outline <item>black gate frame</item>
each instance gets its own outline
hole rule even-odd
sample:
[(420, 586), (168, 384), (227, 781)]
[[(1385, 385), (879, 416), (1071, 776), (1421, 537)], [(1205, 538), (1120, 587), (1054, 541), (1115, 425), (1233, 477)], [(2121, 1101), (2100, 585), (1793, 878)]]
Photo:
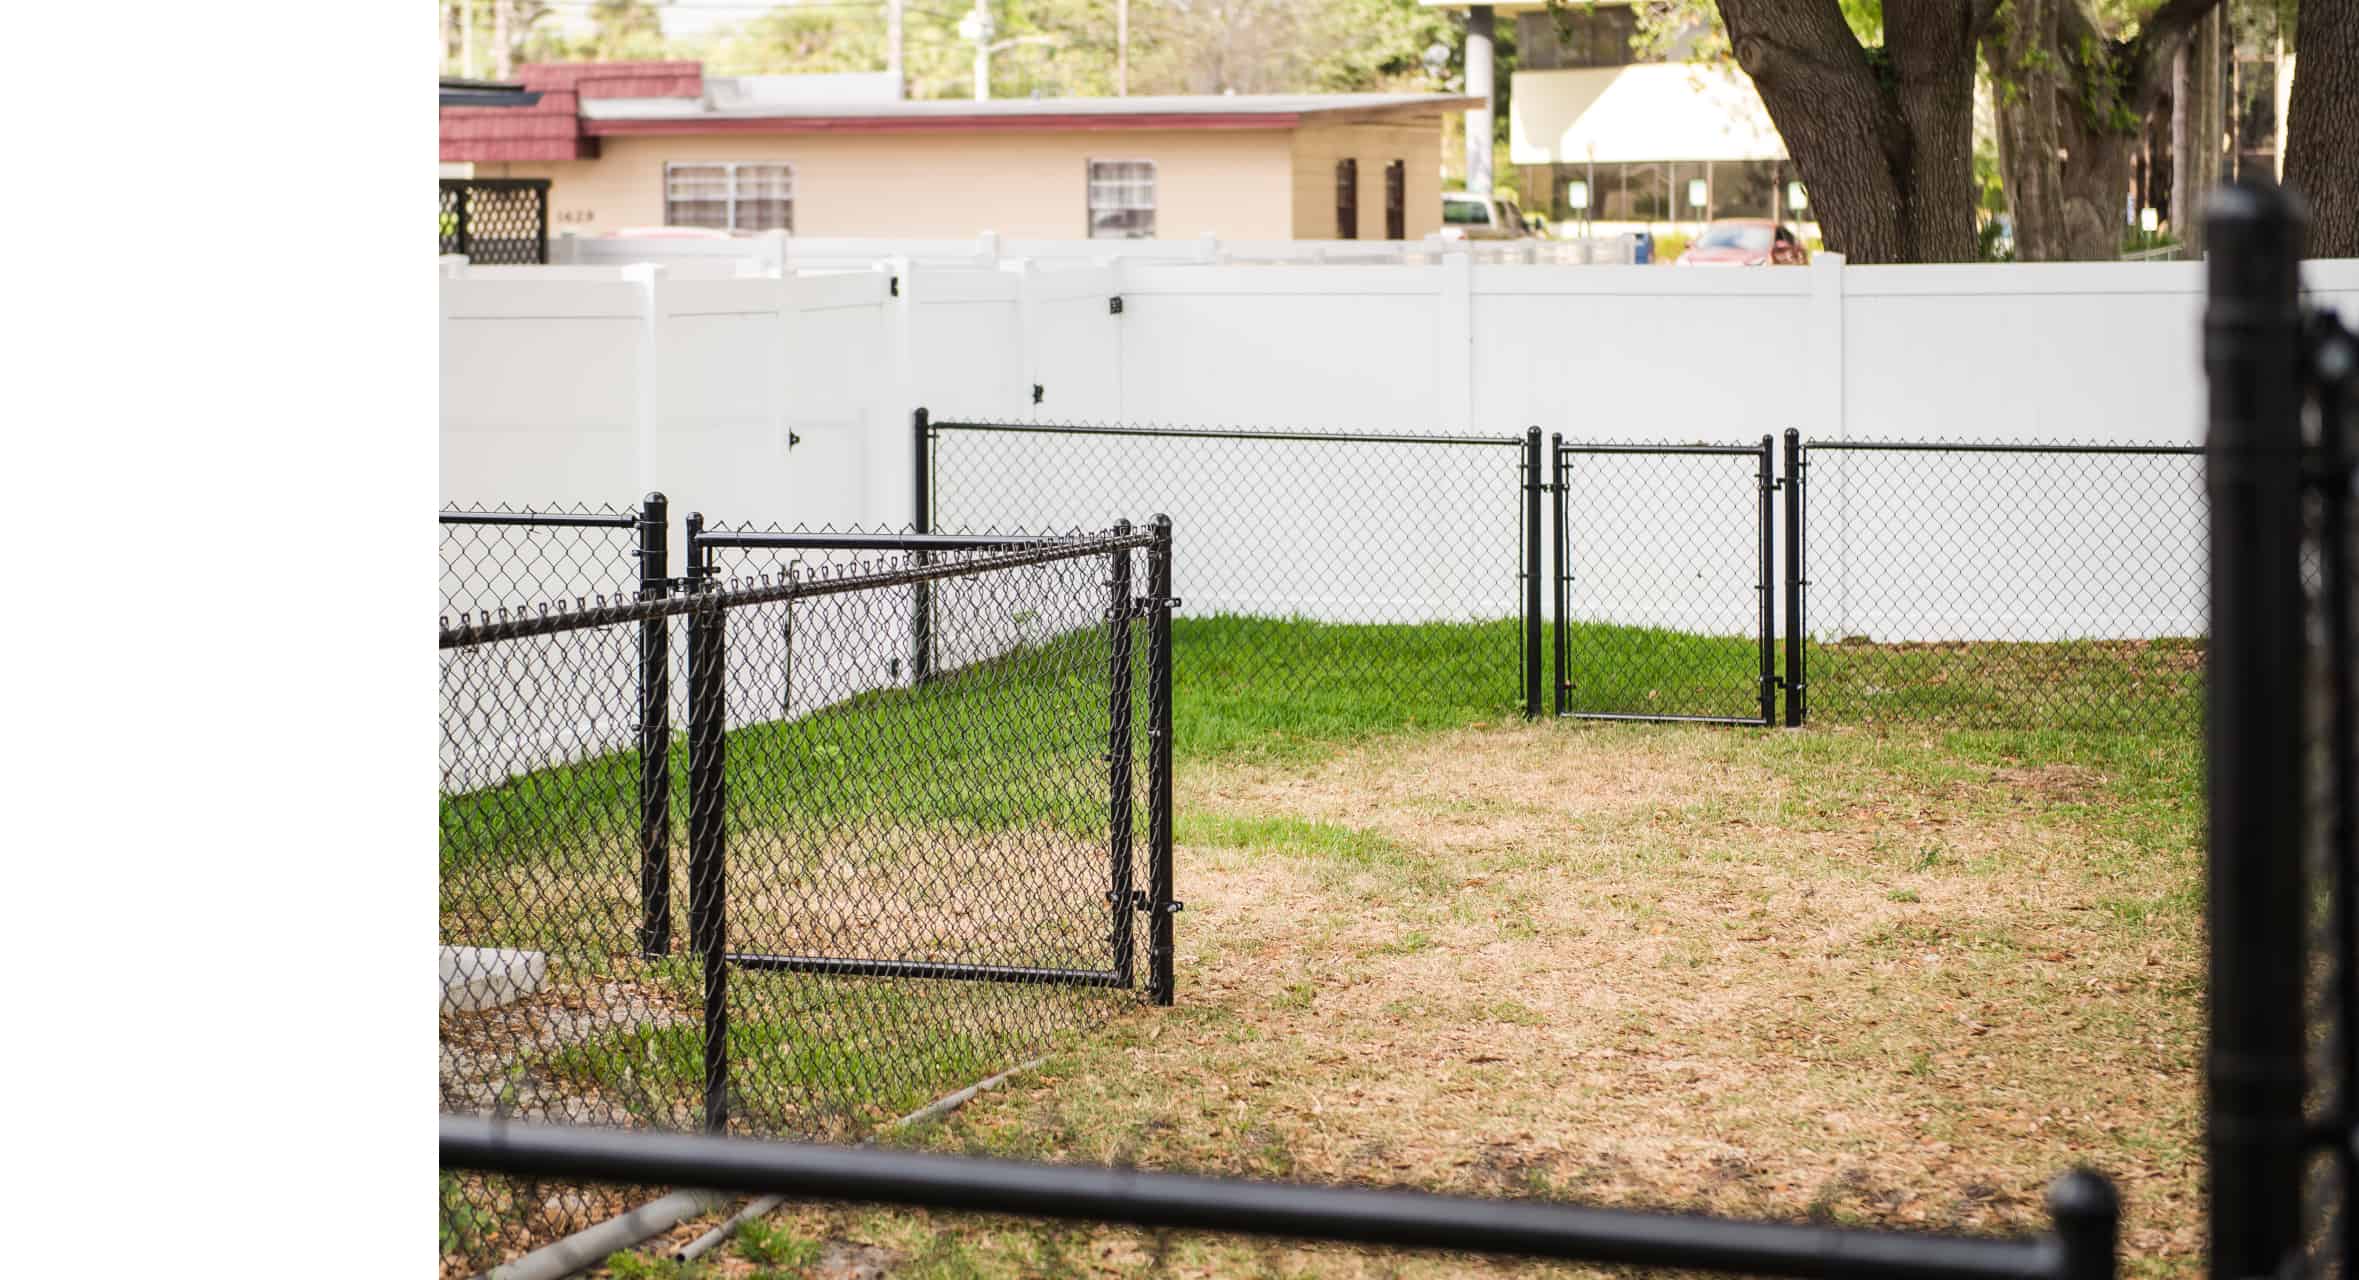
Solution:
[[(1760, 727), (1775, 723), (1777, 690), (1775, 615), (1777, 583), (1773, 561), (1775, 494), (1787, 485), (1774, 474), (1775, 437), (1764, 435), (1758, 445), (1604, 443), (1567, 442), (1559, 433), (1551, 437), (1552, 475), (1548, 488), (1554, 491), (1555, 590), (1552, 630), (1554, 657), (1554, 712), (1558, 717), (1609, 721), (1691, 723)], [(1757, 459), (1758, 528), (1756, 557), (1759, 663), (1756, 690), (1758, 710), (1755, 716), (1658, 715), (1577, 711), (1571, 708), (1570, 619), (1573, 576), (1571, 551), (1571, 459), (1577, 455), (1748, 456)], [(1799, 516), (1789, 488), (1787, 527), (1793, 531)], [(1789, 562), (1800, 539), (1789, 537)], [(1788, 431), (1789, 459), (1796, 433)], [(1800, 672), (1791, 671), (1794, 687), (1799, 688)], [(1797, 574), (1789, 572), (1789, 591)]]
[[(637, 599), (443, 620), (438, 647), (445, 651), (564, 632), (637, 623), (640, 631), (642, 923), (636, 937), (645, 959), (669, 953), (669, 622), (677, 616), (686, 622), (688, 791), (689, 946), (701, 958), (704, 1128), (725, 1133), (729, 1111), (727, 976), (731, 968), (856, 977), (897, 977), (1130, 989), (1137, 986), (1130, 940), (1134, 911), (1149, 915), (1147, 996), (1154, 1005), (1170, 1006), (1175, 998), (1174, 894), (1171, 729), (1171, 521), (1158, 515), (1145, 533), (1120, 524), (1108, 534), (1071, 538), (706, 532), (701, 512), (686, 517), (688, 575), (678, 581), (663, 580), (665, 498), (651, 493), (640, 516), (549, 516), (503, 513), (443, 513), (443, 522), (639, 528), (643, 574), (653, 577)], [(1108, 969), (1064, 969), (737, 952), (727, 950), (726, 748), (726, 614), (731, 609), (983, 574), (1026, 565), (1102, 555), (1111, 562), (1107, 617), (1113, 690), (1107, 706), (1111, 951)], [(862, 574), (725, 587), (714, 580), (709, 553), (722, 547), (894, 552), (910, 556), (907, 567)], [(1148, 888), (1132, 890), (1131, 627), (1144, 622), (1147, 632)], [(1147, 553), (1148, 595), (1131, 598), (1128, 562), (1134, 549)], [(988, 551), (985, 560), (933, 562), (932, 555)]]
[[(1540, 583), (1543, 572), (1542, 497), (1545, 490), (1541, 429), (1533, 425), (1521, 436), (1455, 435), (1302, 431), (1259, 431), (978, 421), (935, 421), (923, 406), (912, 413), (912, 527), (921, 534), (931, 533), (935, 523), (934, 498), (935, 441), (946, 431), (1079, 436), (1362, 444), (1397, 444), (1518, 449), (1520, 457), (1516, 499), (1519, 505), (1518, 619), (1521, 644), (1523, 715), (1530, 720), (1542, 715), (1543, 621)], [(911, 623), (913, 669), (923, 680), (931, 671), (930, 608), (927, 594), (920, 588)]]

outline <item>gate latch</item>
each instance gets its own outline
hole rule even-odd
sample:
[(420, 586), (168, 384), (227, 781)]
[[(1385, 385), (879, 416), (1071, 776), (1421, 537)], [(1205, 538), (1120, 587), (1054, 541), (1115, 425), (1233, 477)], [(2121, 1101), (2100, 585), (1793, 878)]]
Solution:
[(1159, 607), (1177, 610), (1181, 608), (1183, 603), (1179, 597), (1158, 598), (1149, 596), (1135, 597), (1132, 603), (1134, 615), (1143, 616), (1150, 614)]

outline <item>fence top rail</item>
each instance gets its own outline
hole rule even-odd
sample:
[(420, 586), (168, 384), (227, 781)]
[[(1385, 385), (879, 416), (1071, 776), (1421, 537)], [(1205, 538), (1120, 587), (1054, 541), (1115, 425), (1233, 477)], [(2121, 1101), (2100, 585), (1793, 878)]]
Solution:
[(607, 528), (635, 528), (640, 520), (637, 513), (583, 514), (495, 511), (474, 512), (445, 510), (438, 513), (441, 525), (478, 525)]
[(1515, 436), (1362, 433), (1341, 431), (1265, 431), (1219, 428), (1109, 426), (1104, 425), (956, 421), (933, 421), (928, 424), (932, 431), (986, 432), (1292, 442), (1498, 446), (1524, 447), (1526, 436)]
[(1805, 437), (1801, 443), (1808, 450), (1963, 453), (1987, 453), (2199, 456), (2205, 452), (2202, 445), (2118, 444), (2055, 442), (1891, 441), (1812, 440)]
[(835, 533), (707, 530), (696, 535), (696, 545), (709, 548), (749, 548), (898, 551), (940, 551), (944, 552), (1019, 549), (1054, 544), (1063, 539), (1087, 535), (1020, 535), (888, 533)]
[(723, 610), (978, 575), (994, 571), (1157, 546), (1157, 535), (1150, 531), (1123, 535), (1106, 534), (1055, 540), (1030, 539), (1025, 545), (967, 559), (885, 566), (814, 566), (814, 576), (803, 576), (795, 565), (784, 573), (709, 585), (701, 590), (663, 597), (587, 596), (519, 608), (442, 619), (437, 648), (444, 650), (655, 620), (707, 609)]
[(2067, 1175), (2049, 1195), (2060, 1233), (2039, 1239), (1987, 1239), (1738, 1220), (1393, 1190), (1311, 1185), (862, 1148), (757, 1141), (717, 1136), (510, 1124), (481, 1117), (443, 1116), (439, 1154), (445, 1167), (960, 1210), (978, 1210), (1131, 1224), (1584, 1261), (1792, 1276), (1989, 1278), (2072, 1277), (2112, 1251), (2118, 1205), (2110, 1188), (2090, 1174)]
[(1612, 443), (1591, 443), (1560, 441), (1556, 447), (1560, 453), (1599, 454), (1700, 455), (1758, 456), (1766, 446), (1762, 443), (1743, 445)]

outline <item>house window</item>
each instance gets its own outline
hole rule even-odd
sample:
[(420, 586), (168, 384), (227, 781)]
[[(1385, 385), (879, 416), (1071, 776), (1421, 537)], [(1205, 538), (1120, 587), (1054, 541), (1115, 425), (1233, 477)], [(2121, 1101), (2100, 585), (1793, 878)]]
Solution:
[(1153, 238), (1156, 233), (1155, 164), (1147, 161), (1091, 161), (1088, 165), (1087, 194), (1090, 238), (1129, 239)]
[(666, 165), (665, 225), (703, 227), (742, 232), (754, 232), (776, 229), (793, 230), (794, 179), (792, 166), (780, 164), (676, 163)]
[(1336, 235), (1339, 239), (1358, 239), (1358, 217), (1357, 200), (1358, 180), (1356, 159), (1342, 159), (1336, 165), (1336, 190), (1335, 199), (1337, 228)]
[(1386, 238), (1393, 240), (1406, 239), (1406, 219), (1405, 160), (1394, 160), (1387, 165), (1385, 172), (1385, 204)]

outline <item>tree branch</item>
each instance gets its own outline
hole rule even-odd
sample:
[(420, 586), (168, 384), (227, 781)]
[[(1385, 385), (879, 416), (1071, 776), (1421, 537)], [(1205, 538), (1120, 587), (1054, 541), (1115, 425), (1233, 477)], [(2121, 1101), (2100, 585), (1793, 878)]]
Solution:
[(2168, 0), (2141, 25), (2140, 32), (2125, 54), (2134, 76), (2127, 102), (2133, 113), (2143, 116), (2156, 104), (2167, 78), (2168, 65), (2190, 30), (2221, 4), (2221, 0)]

